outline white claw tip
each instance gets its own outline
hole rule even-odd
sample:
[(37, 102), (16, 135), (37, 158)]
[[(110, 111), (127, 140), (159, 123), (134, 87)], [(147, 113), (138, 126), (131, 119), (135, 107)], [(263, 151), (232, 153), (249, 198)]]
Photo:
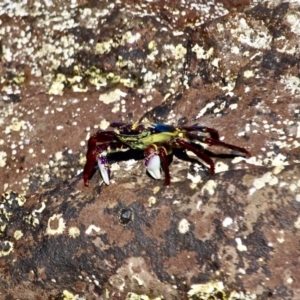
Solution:
[(145, 164), (148, 172), (154, 179), (161, 179), (161, 170), (160, 172), (161, 163), (159, 155), (153, 155), (149, 158), (148, 158)]
[(102, 157), (98, 157), (97, 159), (98, 167), (99, 165), (99, 170), (103, 179), (104, 183), (108, 185), (110, 184), (109, 173), (109, 167), (106, 159)]

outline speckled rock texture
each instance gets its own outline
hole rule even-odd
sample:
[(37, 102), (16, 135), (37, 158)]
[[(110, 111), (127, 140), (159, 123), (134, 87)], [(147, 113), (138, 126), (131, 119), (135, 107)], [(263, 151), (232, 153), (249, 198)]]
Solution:
[[(229, 1), (73, 1), (63, 4), (59, 1), (19, 1), (15, 3), (5, 0), (0, 5), (0, 206), (0, 299), (232, 299), (286, 299), (295, 300), (300, 299), (300, 83), (300, 1), (245, 1), (241, 0)], [(87, 139), (99, 129), (105, 130), (111, 122), (133, 122), (138, 120), (177, 125), (201, 124), (218, 130), (222, 141), (245, 148), (253, 155), (249, 158), (235, 157), (225, 149), (213, 147), (216, 175), (210, 175), (206, 167), (193, 156), (188, 161), (174, 155), (171, 167), (171, 186), (165, 187), (162, 180), (154, 180), (146, 174), (142, 159), (111, 161), (112, 183), (106, 187), (97, 171), (93, 176), (88, 187), (84, 187), (82, 177)]]

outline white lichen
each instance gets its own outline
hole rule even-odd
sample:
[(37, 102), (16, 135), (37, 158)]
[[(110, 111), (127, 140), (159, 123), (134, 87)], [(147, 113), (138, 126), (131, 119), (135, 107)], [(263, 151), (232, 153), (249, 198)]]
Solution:
[(88, 236), (89, 235), (93, 232), (91, 231), (95, 231), (97, 234), (100, 230), (100, 227), (96, 226), (92, 224), (91, 224), (85, 232)]
[(0, 151), (0, 167), (4, 167), (6, 164), (7, 157), (7, 153), (4, 151)]
[(186, 219), (182, 219), (179, 223), (178, 225), (178, 229), (181, 234), (186, 234), (189, 230), (190, 224)]
[(0, 250), (0, 257), (8, 256), (13, 250), (14, 248), (14, 244), (10, 241), (6, 240), (2, 240), (1, 242), (0, 240), (1, 249), (3, 250)]
[(116, 89), (112, 91), (105, 94), (101, 94), (99, 97), (99, 101), (104, 102), (102, 103), (108, 104), (113, 103), (120, 100), (121, 98), (126, 96), (127, 94), (127, 93), (120, 90), (120, 89)]
[(217, 183), (213, 180), (208, 180), (202, 188), (201, 191), (202, 196), (205, 192), (208, 192), (209, 195), (214, 195), (216, 187), (217, 187)]
[(237, 247), (238, 251), (247, 251), (247, 246), (243, 244), (241, 238), (236, 238), (235, 240), (237, 244)]

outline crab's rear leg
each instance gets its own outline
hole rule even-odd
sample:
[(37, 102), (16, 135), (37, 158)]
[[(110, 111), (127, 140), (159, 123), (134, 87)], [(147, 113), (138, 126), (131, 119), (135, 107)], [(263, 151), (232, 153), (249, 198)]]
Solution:
[[(246, 157), (250, 157), (251, 155), (246, 149), (217, 140), (210, 138), (198, 136), (194, 134), (190, 133), (186, 133), (186, 138), (187, 138), (192, 141), (197, 141), (210, 145), (215, 146), (219, 146), (227, 148), (245, 154)], [(208, 164), (209, 164), (211, 174), (215, 174), (215, 165), (212, 159), (200, 149), (193, 145), (189, 142), (184, 140), (185, 139), (177, 139), (175, 143), (179, 145), (183, 148), (191, 151)]]
[(190, 133), (186, 133), (186, 137), (190, 140), (194, 141), (198, 141), (212, 146), (218, 146), (222, 147), (243, 153), (246, 157), (250, 157), (252, 155), (247, 150), (241, 147), (240, 147), (217, 140), (211, 138), (195, 135), (197, 134)]
[(203, 126), (200, 126), (194, 125), (192, 126), (183, 126), (177, 127), (180, 129), (186, 131), (190, 133), (190, 132), (197, 131), (205, 133), (208, 133), (212, 139), (217, 140), (219, 140), (219, 135), (218, 131), (212, 128), (207, 127)]
[(177, 139), (176, 142), (176, 144), (181, 146), (183, 148), (189, 150), (205, 162), (210, 166), (210, 172), (212, 175), (215, 174), (215, 165), (212, 159), (202, 151), (200, 149), (186, 141), (182, 139)]
[(170, 173), (169, 168), (168, 153), (165, 147), (154, 144), (152, 144), (144, 151), (145, 159), (145, 165), (148, 172), (152, 177), (156, 179), (160, 179), (161, 177), (161, 166), (162, 166), (165, 173), (165, 180), (164, 185), (169, 185), (170, 183)]

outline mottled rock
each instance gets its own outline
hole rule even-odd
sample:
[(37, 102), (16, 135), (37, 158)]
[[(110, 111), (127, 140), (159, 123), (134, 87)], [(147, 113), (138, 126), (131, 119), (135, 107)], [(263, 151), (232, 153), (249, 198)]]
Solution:
[[(162, 296), (166, 299), (185, 299), (193, 285), (219, 281), (223, 282), (226, 298), (231, 293), (248, 293), (247, 299), (265, 299), (268, 294), (271, 299), (297, 299), (298, 295), (296, 291), (299, 264), (298, 260), (299, 252), (298, 244), (300, 223), (299, 219), (300, 203), (299, 183), (300, 169), (296, 166), (289, 166), (282, 169), (259, 167), (248, 170), (231, 170), (202, 180), (197, 187), (183, 179), (167, 187), (149, 178), (137, 182), (133, 179), (118, 180), (117, 184), (99, 187), (96, 179), (90, 188), (84, 188), (79, 177), (42, 193), (26, 199), (15, 193), (6, 193), (1, 200), (1, 274), (5, 274), (1, 282), (5, 294), (17, 298), (29, 288), (33, 295), (38, 295), (42, 288), (44, 294), (57, 296), (58, 291), (68, 290), (76, 294), (83, 293), (88, 299), (110, 293), (113, 299), (124, 299), (127, 293), (145, 294), (152, 298)], [(131, 210), (131, 221), (126, 224), (120, 221), (120, 214), (125, 210)]]
[[(1, 71), (0, 94), (0, 191), (3, 195), (0, 204), (0, 294), (3, 299), (158, 299), (205, 299), (209, 296), (221, 299), (299, 299), (299, 207), (300, 115), (299, 42), (300, 5), (295, 1), (203, 1), (196, 2), (166, 1), (113, 1), (97, 3), (93, 1), (34, 3), (30, 6), (22, 2), (9, 5), (5, 2), (0, 4), (0, 67)], [(225, 142), (246, 148), (252, 155), (251, 159), (223, 157), (226, 149), (210, 148), (216, 154), (216, 176), (208, 175), (205, 166), (175, 156), (171, 165), (172, 184), (167, 187), (147, 176), (141, 161), (112, 162), (112, 185), (104, 186), (98, 173), (93, 176), (89, 189), (83, 186), (81, 171), (85, 161), (86, 141), (96, 130), (105, 129), (113, 121), (132, 122), (138, 120), (183, 125), (199, 124), (215, 128)]]

